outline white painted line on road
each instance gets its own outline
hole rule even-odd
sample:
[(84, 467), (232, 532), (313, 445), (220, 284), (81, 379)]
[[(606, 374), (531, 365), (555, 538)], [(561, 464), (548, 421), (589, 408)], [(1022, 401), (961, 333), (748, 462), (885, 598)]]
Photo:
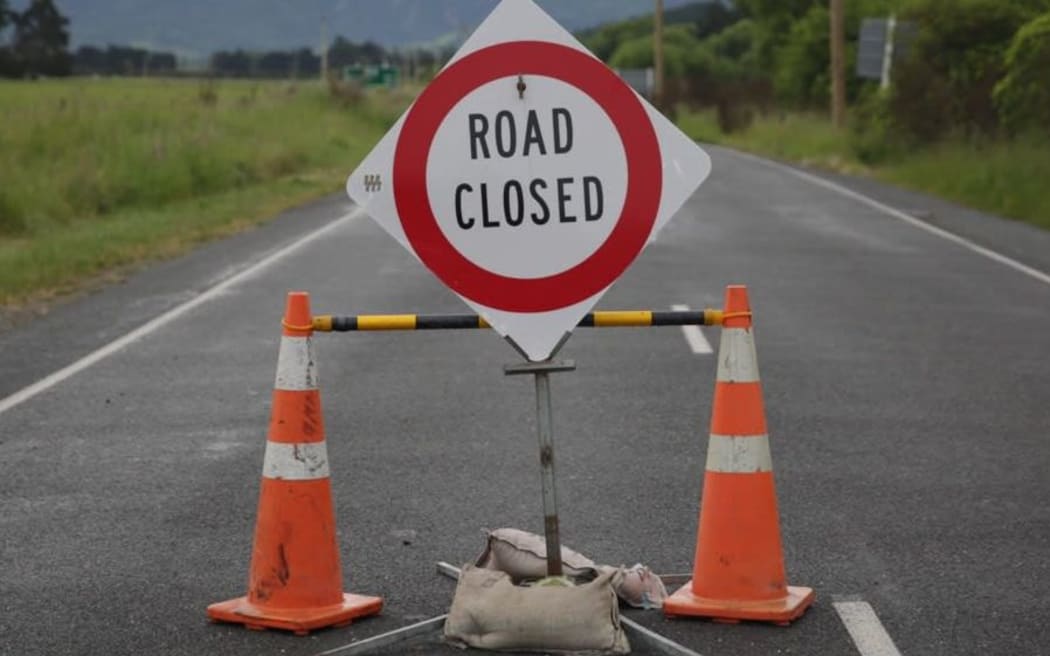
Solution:
[(858, 650), (862, 656), (901, 656), (894, 642), (881, 623), (870, 604), (863, 601), (837, 601), (832, 604), (846, 628)]
[(204, 292), (187, 302), (175, 307), (145, 324), (33, 384), (18, 391), (0, 401), (0, 415), (5, 412), (85, 370), (180, 317), (190, 311), (216, 298), (232, 287), (253, 276), (304, 246), (325, 236), (363, 213), (358, 207), (352, 212), (299, 239)]
[[(693, 353), (699, 355), (713, 353), (713, 349), (698, 326), (682, 326), (682, 331), (685, 338)], [(690, 307), (687, 305), (672, 305), (672, 310), (677, 311), (689, 311)]]
[(919, 219), (871, 198), (830, 181), (794, 168), (745, 153), (733, 151), (737, 155), (784, 171), (813, 184), (838, 193), (918, 228), (957, 244), (983, 256), (1027, 275), (1046, 284), (1050, 284), (1050, 275), (997, 252), (979, 245), (965, 238)]

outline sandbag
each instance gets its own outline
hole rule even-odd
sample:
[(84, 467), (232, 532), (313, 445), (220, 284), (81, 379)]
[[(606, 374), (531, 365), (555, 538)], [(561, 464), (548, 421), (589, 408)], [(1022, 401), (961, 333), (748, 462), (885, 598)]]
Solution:
[[(475, 562), (476, 566), (508, 573), (515, 583), (542, 578), (547, 575), (546, 542), (543, 536), (512, 528), (503, 528), (489, 532), (485, 549)], [(614, 590), (624, 603), (637, 608), (660, 609), (668, 594), (660, 578), (644, 565), (637, 564), (613, 579)], [(619, 568), (596, 564), (589, 558), (563, 545), (561, 551), (564, 574), (576, 580), (589, 581), (606, 572), (616, 572)]]
[[(650, 568), (641, 564), (637, 564), (629, 569), (620, 569), (621, 574), (613, 579), (615, 592), (622, 601), (630, 606), (647, 610), (654, 609), (660, 609), (668, 596), (667, 590), (660, 577), (652, 572)], [(605, 572), (611, 570), (615, 571), (619, 568), (599, 565), (599, 571)]]
[[(546, 542), (543, 536), (512, 528), (502, 528), (489, 532), (485, 549), (475, 561), (475, 566), (505, 572), (517, 583), (524, 580), (539, 579), (547, 576)], [(564, 575), (577, 579), (593, 580), (599, 573), (594, 562), (570, 548), (562, 546), (561, 551)]]
[(630, 654), (630, 647), (620, 622), (617, 598), (611, 584), (615, 571), (601, 574), (593, 581), (575, 587), (515, 586), (508, 573), (466, 565), (462, 571), (444, 629), (444, 637), (451, 643), (480, 649), (497, 650), (560, 652), (591, 652), (603, 654)]

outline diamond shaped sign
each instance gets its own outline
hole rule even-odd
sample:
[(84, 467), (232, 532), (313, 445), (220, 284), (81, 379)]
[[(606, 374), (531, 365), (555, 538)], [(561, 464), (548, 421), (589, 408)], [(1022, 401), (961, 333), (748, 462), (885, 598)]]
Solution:
[(545, 360), (590, 310), (710, 173), (710, 160), (705, 153), (531, 0), (503, 0), (348, 179), (348, 195), (453, 291), (533, 361)]

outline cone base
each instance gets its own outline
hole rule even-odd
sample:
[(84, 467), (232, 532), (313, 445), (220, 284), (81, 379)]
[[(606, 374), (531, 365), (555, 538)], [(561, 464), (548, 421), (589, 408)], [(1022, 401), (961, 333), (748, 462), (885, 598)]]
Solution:
[(265, 608), (252, 604), (244, 597), (210, 605), (207, 609), (207, 616), (214, 621), (245, 625), (247, 628), (260, 630), (269, 629), (278, 629), (291, 631), (299, 635), (305, 635), (313, 630), (334, 626), (345, 626), (355, 619), (377, 614), (382, 610), (383, 602), (382, 598), (348, 594), (344, 594), (343, 604), (319, 608), (299, 609), (275, 609)]
[(787, 597), (765, 601), (739, 601), (707, 598), (696, 596), (692, 591), (691, 581), (664, 601), (663, 608), (665, 615), (669, 617), (688, 616), (710, 618), (716, 620), (738, 621), (742, 620), (771, 622), (781, 624), (786, 624), (800, 617), (813, 602), (816, 596), (811, 588), (787, 586)]

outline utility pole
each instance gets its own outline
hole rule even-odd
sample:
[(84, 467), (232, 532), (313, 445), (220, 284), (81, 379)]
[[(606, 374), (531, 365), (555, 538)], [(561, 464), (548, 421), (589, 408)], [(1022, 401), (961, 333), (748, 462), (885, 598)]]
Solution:
[(664, 106), (666, 88), (665, 83), (664, 50), (663, 30), (664, 26), (664, 0), (655, 0), (654, 27), (654, 71), (653, 100), (657, 109), (664, 110)]
[(830, 0), (831, 74), (831, 113), (833, 125), (837, 128), (842, 128), (845, 122), (846, 104), (845, 73), (845, 33), (843, 0)]
[(322, 82), (326, 82), (328, 78), (328, 54), (329, 48), (327, 30), (326, 17), (322, 13), (321, 24), (321, 60), (320, 73)]

